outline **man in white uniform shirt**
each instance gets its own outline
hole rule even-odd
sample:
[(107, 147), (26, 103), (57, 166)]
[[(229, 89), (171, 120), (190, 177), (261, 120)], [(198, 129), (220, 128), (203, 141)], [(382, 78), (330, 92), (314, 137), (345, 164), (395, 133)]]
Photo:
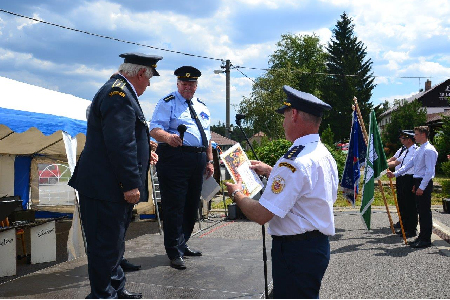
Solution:
[(266, 189), (258, 202), (243, 195), (241, 182), (234, 184), (226, 183), (229, 194), (248, 218), (260, 224), (269, 223), (268, 233), (272, 235), (272, 264), (273, 294), (274, 298), (318, 298), (322, 279), (329, 263), (330, 255), (329, 236), (335, 235), (333, 205), (337, 197), (338, 177), (336, 162), (325, 146), (321, 142), (318, 132), (323, 111), (332, 109), (329, 105), (312, 95), (284, 86), (288, 98), (277, 112), (284, 115), (283, 125), (286, 138), (293, 142), (293, 146), (277, 162), (273, 168), (259, 161), (252, 161), (252, 168), (259, 174), (269, 177)]
[(414, 248), (423, 248), (431, 246), (432, 223), (431, 202), (431, 194), (433, 187), (433, 180), (435, 173), (435, 167), (438, 154), (433, 145), (428, 142), (429, 131), (427, 126), (419, 126), (414, 129), (416, 141), (421, 144), (420, 148), (416, 150), (415, 156), (405, 165), (395, 172), (388, 171), (387, 174), (390, 178), (400, 176), (404, 174), (410, 169), (414, 167), (414, 189), (417, 208), (419, 215), (420, 232), (418, 238), (409, 245)]
[[(414, 169), (412, 168), (402, 175), (397, 177), (396, 180), (397, 198), (402, 222), (406, 237), (409, 238), (416, 236), (416, 228), (418, 223), (417, 210), (415, 200), (415, 196), (412, 191), (414, 186), (414, 178), (413, 180)], [(400, 155), (394, 160), (389, 163), (389, 166), (395, 166), (395, 171), (398, 171), (402, 166), (407, 164), (414, 156), (417, 146), (415, 145), (414, 130), (403, 130), (400, 139), (404, 148)], [(401, 230), (397, 230), (397, 234), (402, 234)]]
[[(403, 137), (404, 136), (402, 131), (400, 129), (399, 134), (399, 139), (401, 144), (402, 142), (402, 145), (395, 153), (391, 158), (387, 159), (388, 167), (392, 169), (393, 167), (396, 172), (401, 166), (400, 165), (404, 157), (406, 152), (406, 148), (403, 144), (402, 136)], [(396, 181), (396, 186), (397, 198), (399, 198), (399, 194), (401, 190), (401, 184), (402, 183), (397, 180)], [(398, 228), (399, 229), (401, 228), (399, 220), (395, 225), (394, 223), (394, 228)], [(400, 213), (403, 214), (402, 208), (401, 207), (399, 203)]]

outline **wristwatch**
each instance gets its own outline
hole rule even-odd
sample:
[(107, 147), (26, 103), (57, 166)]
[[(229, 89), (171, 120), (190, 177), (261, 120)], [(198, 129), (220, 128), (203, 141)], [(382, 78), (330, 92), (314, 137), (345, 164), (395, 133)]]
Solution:
[(214, 164), (214, 161), (213, 160), (209, 160), (208, 162), (207, 160), (207, 163)]
[(242, 192), (242, 190), (240, 189), (238, 189), (234, 191), (231, 193), (231, 198), (234, 203), (235, 201), (235, 196), (237, 192)]

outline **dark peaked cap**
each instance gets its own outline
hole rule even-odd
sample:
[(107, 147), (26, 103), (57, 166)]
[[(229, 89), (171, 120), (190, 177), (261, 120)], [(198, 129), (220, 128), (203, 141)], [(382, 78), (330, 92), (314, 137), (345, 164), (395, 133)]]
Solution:
[(414, 140), (415, 138), (415, 132), (412, 130), (402, 130), (402, 135), (412, 139)]
[(174, 71), (174, 75), (177, 76), (178, 79), (182, 81), (197, 81), (197, 79), (201, 76), (201, 72), (197, 69), (195, 67), (189, 66), (182, 66)]
[(287, 96), (287, 100), (285, 101), (283, 106), (276, 110), (277, 113), (283, 114), (286, 109), (290, 108), (294, 108), (312, 115), (320, 117), (323, 115), (323, 111), (325, 110), (327, 111), (331, 109), (331, 106), (318, 98), (311, 94), (299, 91), (289, 86), (285, 85), (283, 89)]
[(119, 55), (120, 57), (124, 58), (124, 63), (129, 63), (133, 64), (146, 66), (152, 68), (154, 77), (155, 76), (159, 76), (159, 73), (156, 71), (157, 63), (159, 60), (163, 59), (163, 57), (155, 55), (148, 55), (141, 53), (124, 53)]

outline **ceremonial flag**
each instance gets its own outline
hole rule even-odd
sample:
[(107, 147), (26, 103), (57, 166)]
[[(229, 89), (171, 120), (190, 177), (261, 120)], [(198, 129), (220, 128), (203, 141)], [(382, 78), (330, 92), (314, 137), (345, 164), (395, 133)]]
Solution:
[(356, 111), (354, 111), (351, 131), (349, 144), (346, 162), (340, 186), (347, 201), (355, 207), (355, 200), (358, 194), (360, 177), (360, 168), (364, 163), (367, 147), (365, 143), (361, 128), (359, 123)]
[(386, 172), (387, 164), (385, 155), (375, 116), (375, 112), (372, 110), (370, 114), (370, 119), (368, 143), (365, 165), (364, 183), (362, 201), (360, 213), (365, 224), (368, 230), (370, 230), (371, 212), (371, 205), (374, 199), (374, 195), (375, 181)]

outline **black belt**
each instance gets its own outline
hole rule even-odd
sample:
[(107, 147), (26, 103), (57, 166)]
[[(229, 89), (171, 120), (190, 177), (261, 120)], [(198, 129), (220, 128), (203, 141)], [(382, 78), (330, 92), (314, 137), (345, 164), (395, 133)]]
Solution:
[(310, 239), (323, 236), (325, 235), (318, 230), (312, 230), (314, 231), (309, 231), (301, 234), (293, 235), (286, 235), (280, 236), (272, 235), (273, 240), (277, 240), (286, 242), (289, 241), (297, 241)]
[(158, 147), (170, 148), (175, 149), (180, 149), (185, 152), (190, 152), (199, 153), (206, 152), (206, 148), (204, 147), (187, 146), (173, 147), (166, 143), (161, 143), (157, 145), (159, 146)]

